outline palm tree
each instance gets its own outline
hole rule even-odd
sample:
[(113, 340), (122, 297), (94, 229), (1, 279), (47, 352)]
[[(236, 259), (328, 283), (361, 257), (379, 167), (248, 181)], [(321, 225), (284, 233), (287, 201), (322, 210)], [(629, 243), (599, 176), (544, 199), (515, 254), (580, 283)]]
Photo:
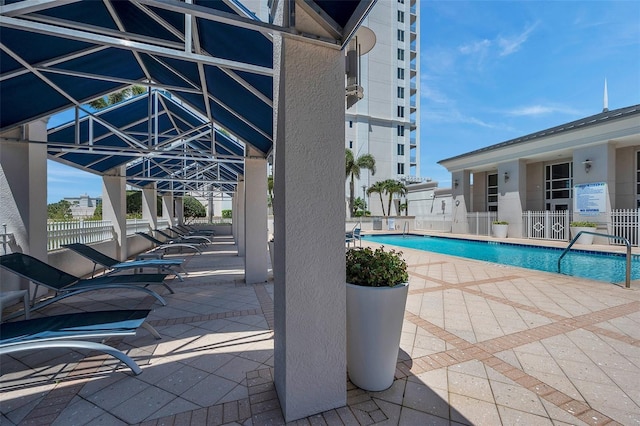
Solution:
[(349, 207), (350, 215), (354, 216), (354, 208), (355, 180), (360, 178), (360, 169), (366, 169), (370, 170), (372, 175), (374, 175), (376, 170), (375, 167), (375, 158), (370, 154), (364, 154), (356, 159), (353, 153), (350, 149), (346, 149), (346, 178), (350, 180), (350, 188)]
[(111, 93), (105, 97), (102, 97), (89, 102), (89, 104), (93, 109), (99, 110), (120, 102), (131, 97), (144, 93), (147, 89), (139, 85), (134, 85), (119, 91)]
[(382, 213), (384, 217), (385, 216), (384, 203), (382, 197), (382, 193), (386, 191), (385, 190), (384, 181), (379, 181), (375, 183), (372, 186), (367, 189), (367, 195), (371, 195), (373, 193), (378, 193), (379, 195), (382, 209)]
[(386, 193), (387, 193), (389, 198), (388, 201), (388, 211), (389, 217), (391, 214), (391, 206), (394, 193), (404, 197), (406, 193), (406, 189), (405, 185), (401, 182), (393, 179), (389, 179), (384, 181), (383, 180), (383, 185)]

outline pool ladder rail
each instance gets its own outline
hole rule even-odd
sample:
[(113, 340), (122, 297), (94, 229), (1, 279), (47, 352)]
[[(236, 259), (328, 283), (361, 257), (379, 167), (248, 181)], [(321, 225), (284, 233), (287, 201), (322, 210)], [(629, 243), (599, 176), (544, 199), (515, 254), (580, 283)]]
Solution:
[(561, 255), (558, 260), (558, 267), (557, 269), (558, 273), (561, 273), (561, 261), (582, 234), (587, 234), (597, 236), (602, 236), (619, 240), (623, 241), (625, 244), (627, 249), (626, 252), (626, 260), (625, 283), (625, 288), (630, 288), (631, 276), (631, 246), (630, 241), (626, 238), (614, 235), (599, 233), (588, 231), (580, 231), (571, 241), (567, 247), (566, 247)]
[(409, 222), (405, 222), (403, 226), (403, 237), (406, 237), (406, 235), (409, 229)]

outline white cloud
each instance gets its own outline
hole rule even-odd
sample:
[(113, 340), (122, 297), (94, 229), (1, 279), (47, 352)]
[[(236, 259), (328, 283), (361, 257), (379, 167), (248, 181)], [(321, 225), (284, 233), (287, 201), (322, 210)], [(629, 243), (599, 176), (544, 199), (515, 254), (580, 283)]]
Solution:
[(571, 115), (575, 115), (580, 113), (574, 109), (567, 107), (562, 106), (544, 105), (530, 105), (520, 107), (507, 111), (506, 110), (506, 114), (514, 116), (538, 116), (550, 114), (554, 113), (558, 113)]
[(499, 54), (501, 56), (507, 56), (512, 54), (520, 50), (521, 46), (526, 42), (530, 35), (537, 26), (538, 22), (535, 23), (527, 28), (520, 34), (510, 37), (498, 37), (497, 42), (501, 50)]
[(472, 43), (461, 46), (458, 49), (461, 53), (466, 55), (477, 54), (482, 54), (488, 50), (492, 43), (489, 40), (485, 39), (484, 40), (472, 42)]

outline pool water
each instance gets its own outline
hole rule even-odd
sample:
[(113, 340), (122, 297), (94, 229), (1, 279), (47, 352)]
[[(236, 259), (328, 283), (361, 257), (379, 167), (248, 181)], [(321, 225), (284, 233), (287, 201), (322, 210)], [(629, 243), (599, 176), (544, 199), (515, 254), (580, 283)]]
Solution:
[[(382, 244), (415, 249), (485, 261), (537, 270), (557, 273), (557, 262), (564, 249), (540, 247), (490, 241), (478, 241), (441, 237), (409, 235), (405, 236), (391, 235), (366, 235), (363, 239)], [(576, 251), (574, 246), (571, 251), (565, 255), (561, 263), (561, 272), (568, 275), (615, 283), (624, 283), (625, 279), (626, 257), (622, 255), (597, 252)], [(640, 279), (640, 256), (632, 254), (631, 271), (631, 280)]]

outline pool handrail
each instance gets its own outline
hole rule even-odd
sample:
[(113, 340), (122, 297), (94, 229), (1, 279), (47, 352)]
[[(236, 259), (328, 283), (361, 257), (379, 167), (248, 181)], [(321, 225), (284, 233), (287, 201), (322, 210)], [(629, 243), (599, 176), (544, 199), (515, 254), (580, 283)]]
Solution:
[(569, 244), (564, 250), (558, 260), (558, 273), (561, 273), (561, 260), (568, 252), (582, 234), (587, 234), (597, 236), (602, 236), (619, 240), (623, 241), (625, 244), (627, 249), (626, 252), (626, 260), (625, 283), (625, 288), (630, 288), (631, 266), (631, 246), (630, 241), (626, 238), (614, 235), (602, 233), (593, 232), (589, 231), (580, 231), (573, 238)]

